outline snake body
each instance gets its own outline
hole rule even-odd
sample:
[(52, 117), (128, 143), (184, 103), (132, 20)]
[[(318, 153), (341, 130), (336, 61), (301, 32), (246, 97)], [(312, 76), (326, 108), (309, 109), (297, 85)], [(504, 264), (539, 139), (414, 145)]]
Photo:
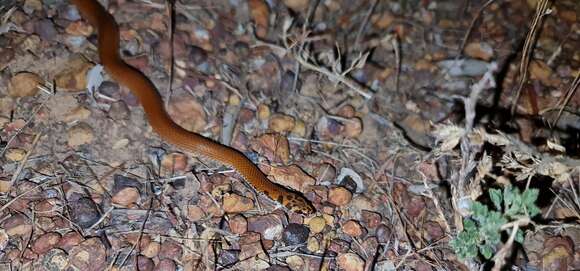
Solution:
[(83, 18), (98, 30), (98, 51), (101, 62), (106, 72), (116, 81), (130, 89), (140, 102), (143, 108), (149, 123), (158, 135), (167, 142), (194, 154), (204, 156), (232, 167), (246, 180), (253, 185), (256, 189), (272, 199), (280, 203), (291, 211), (302, 214), (310, 214), (314, 212), (313, 206), (302, 194), (277, 184), (270, 182), (263, 172), (244, 155), (238, 151), (195, 133), (189, 131), (176, 124), (170, 117), (166, 111), (160, 95), (153, 83), (137, 69), (127, 64), (121, 57), (119, 53), (119, 28), (113, 16), (96, 0), (71, 0), (80, 12)]

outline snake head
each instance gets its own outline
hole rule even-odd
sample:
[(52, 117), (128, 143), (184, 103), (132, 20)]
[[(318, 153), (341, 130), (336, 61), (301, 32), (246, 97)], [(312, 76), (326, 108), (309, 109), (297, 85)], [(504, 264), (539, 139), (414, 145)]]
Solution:
[(293, 212), (304, 215), (310, 215), (314, 213), (315, 213), (315, 209), (311, 202), (304, 197), (304, 196), (296, 194), (292, 194), (294, 195), (288, 195), (283, 201), (283, 205), (288, 209)]

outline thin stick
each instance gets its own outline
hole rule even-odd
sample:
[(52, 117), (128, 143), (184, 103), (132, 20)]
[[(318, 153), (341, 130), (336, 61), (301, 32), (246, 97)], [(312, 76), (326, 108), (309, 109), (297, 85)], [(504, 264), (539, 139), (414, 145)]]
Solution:
[(175, 66), (174, 63), (174, 25), (175, 9), (175, 5), (174, 0), (166, 1), (166, 9), (168, 14), (169, 36), (169, 44), (170, 48), (169, 57), (169, 76), (168, 80), (169, 80), (167, 87), (165, 103), (165, 106), (167, 109), (169, 102), (173, 89), (173, 83)]
[(356, 92), (362, 96), (366, 99), (369, 99), (373, 96), (367, 92), (360, 84), (353, 80), (347, 77), (340, 75), (336, 74), (324, 67), (316, 66), (311, 63), (305, 59), (300, 55), (295, 55), (296, 60), (304, 67), (310, 70), (312, 70), (322, 74), (329, 78), (332, 81), (337, 81), (345, 85)]
[(505, 258), (510, 250), (517, 235), (517, 233), (520, 227), (528, 225), (531, 221), (528, 217), (524, 217), (512, 222), (506, 224), (501, 227), (502, 230), (512, 228), (510, 236), (507, 242), (503, 246), (496, 254), (494, 258), (495, 263), (492, 269), (494, 271), (499, 271), (505, 264)]
[(355, 49), (358, 49), (360, 45), (360, 40), (364, 32), (369, 20), (375, 9), (379, 1), (380, 0), (374, 0), (370, 7), (369, 8), (362, 22), (356, 35), (354, 46)]
[(18, 178), (20, 174), (27, 162), (30, 155), (36, 147), (37, 144), (40, 138), (42, 133), (37, 133), (33, 140), (32, 146), (31, 146), (29, 151), (25, 154), (24, 158), (21, 160), (19, 165), (12, 177), (10, 181), (10, 188)]
[(42, 186), (51, 182), (55, 178), (52, 178), (41, 184), (38, 184), (34, 187), (18, 195), (1, 207), (0, 208), (0, 213), (1, 213), (8, 207), (16, 201), (22, 197), (38, 188), (42, 187)]
[(46, 103), (50, 98), (50, 97), (46, 99), (43, 102), (35, 108), (30, 115), (30, 116), (22, 127), (17, 130), (14, 134), (7, 142), (5, 148), (3, 148), (0, 152), (0, 156), (4, 155), (5, 152), (10, 145), (13, 140), (29, 125), (36, 116), (39, 111)]
[(510, 110), (512, 117), (515, 113), (516, 109), (519, 98), (524, 85), (528, 78), (528, 69), (531, 58), (533, 47), (537, 38), (539, 31), (541, 23), (542, 24), (544, 16), (550, 13), (549, 6), (551, 1), (547, 0), (540, 0), (537, 5), (536, 12), (530, 31), (527, 36), (525, 42), (522, 54), (522, 58), (519, 69), (520, 78), (517, 91), (513, 101), (512, 102), (511, 110)]
[(476, 15), (472, 20), (468, 29), (468, 30), (464, 36), (461, 44), (458, 50), (458, 54), (456, 58), (456, 60), (462, 56), (463, 51), (465, 48), (466, 44), (469, 39), (474, 28), (476, 22), (478, 21), (482, 14), (485, 9), (495, 1), (496, 0), (489, 0), (482, 6), (481, 6)]
[(576, 76), (570, 88), (567, 90), (565, 98), (561, 101), (561, 108), (560, 108), (556, 118), (554, 120), (551, 127), (555, 127), (560, 118), (562, 113), (564, 109), (571, 99), (578, 88), (580, 84), (580, 71), (579, 71)]

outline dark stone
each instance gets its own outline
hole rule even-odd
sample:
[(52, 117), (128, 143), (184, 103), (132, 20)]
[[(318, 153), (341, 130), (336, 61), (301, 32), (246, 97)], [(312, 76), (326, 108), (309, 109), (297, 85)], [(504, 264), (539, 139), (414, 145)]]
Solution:
[(284, 243), (289, 246), (297, 245), (306, 243), (307, 238), (308, 238), (310, 231), (310, 229), (304, 225), (295, 223), (290, 223), (284, 230), (282, 236)]
[(99, 220), (100, 216), (96, 204), (89, 198), (83, 197), (72, 203), (71, 208), (71, 215), (72, 221), (78, 225), (83, 228), (87, 228), (91, 226)]

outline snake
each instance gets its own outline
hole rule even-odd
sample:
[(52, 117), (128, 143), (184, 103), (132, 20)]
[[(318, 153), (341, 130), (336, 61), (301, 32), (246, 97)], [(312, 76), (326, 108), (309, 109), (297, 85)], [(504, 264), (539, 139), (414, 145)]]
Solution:
[(305, 215), (313, 214), (315, 210), (312, 204), (303, 194), (279, 184), (271, 182), (261, 170), (240, 151), (198, 134), (185, 129), (173, 121), (165, 109), (163, 101), (154, 84), (140, 71), (123, 60), (119, 52), (120, 43), (119, 28), (113, 16), (96, 0), (70, 0), (80, 12), (81, 17), (96, 29), (97, 37), (98, 56), (104, 69), (111, 78), (127, 88), (136, 96), (144, 111), (149, 124), (162, 140), (193, 154), (205, 157), (233, 168), (258, 191), (295, 213)]

